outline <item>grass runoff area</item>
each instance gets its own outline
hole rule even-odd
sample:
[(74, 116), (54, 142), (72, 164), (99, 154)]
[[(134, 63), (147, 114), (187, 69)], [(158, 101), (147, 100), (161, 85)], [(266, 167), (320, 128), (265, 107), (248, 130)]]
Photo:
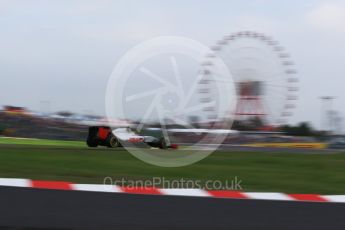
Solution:
[[(114, 180), (119, 180), (123, 178), (127, 180), (151, 180), (158, 177), (168, 180), (178, 180), (182, 178), (186, 180), (198, 180), (204, 183), (209, 180), (215, 180), (223, 182), (230, 181), (237, 177), (244, 191), (302, 193), (339, 194), (345, 194), (345, 153), (317, 153), (313, 154), (295, 153), (280, 153), (278, 149), (274, 152), (249, 152), (217, 151), (197, 163), (188, 166), (175, 168), (167, 168), (150, 165), (139, 160), (123, 149), (112, 149), (102, 148), (92, 149), (85, 147), (85, 143), (77, 142), (69, 142), (0, 138), (0, 178), (26, 178), (30, 179), (67, 181), (77, 183), (93, 183), (102, 184), (105, 177), (110, 177)], [(174, 154), (173, 150), (167, 153)]]
[(72, 147), (83, 147), (85, 146), (85, 142), (77, 141), (71, 141), (51, 140), (41, 139), (21, 138), (14, 138), (0, 137), (0, 144), (4, 144), (21, 145), (27, 145), (46, 146), (53, 146)]

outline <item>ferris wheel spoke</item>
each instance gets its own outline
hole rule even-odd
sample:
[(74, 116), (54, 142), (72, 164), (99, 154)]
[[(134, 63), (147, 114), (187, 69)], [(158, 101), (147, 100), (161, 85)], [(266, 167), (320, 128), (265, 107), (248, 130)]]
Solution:
[(264, 96), (277, 97), (279, 97), (284, 98), (287, 94), (288, 92), (284, 90), (278, 88), (274, 88), (270, 87), (272, 88), (266, 88), (266, 93), (265, 91)]
[(284, 86), (274, 86), (265, 84), (264, 86), (266, 90), (268, 90), (277, 91), (278, 93), (287, 92), (288, 92), (288, 87)]
[(268, 84), (264, 84), (267, 86), (272, 87), (285, 88), (287, 89), (289, 86), (284, 85), (280, 85)]
[(275, 92), (279, 94), (287, 93), (288, 92), (288, 88), (286, 87), (282, 87), (272, 86), (264, 85), (264, 87), (266, 90), (266, 91), (275, 93)]
[[(284, 112), (286, 109), (286, 107), (287, 103), (284, 103), (285, 102), (287, 102), (287, 95), (283, 94), (278, 90), (276, 91), (269, 91), (271, 92), (269, 96), (268, 94), (265, 101), (264, 99), (265, 106), (269, 108), (270, 109), (270, 113), (274, 112), (276, 112), (272, 114), (276, 114), (276, 117), (280, 117), (280, 115), (279, 114)], [(282, 102), (283, 100), (283, 103)]]
[(286, 102), (287, 100), (287, 95), (279, 93), (280, 92), (271, 92), (273, 93), (266, 94), (266, 95), (265, 99), (266, 98), (273, 101), (278, 100), (279, 103), (281, 104)]
[(272, 78), (269, 80), (263, 79), (263, 81), (267, 83), (271, 83), (275, 84), (276, 83), (283, 83), (284, 81), (284, 79), (278, 78)]
[(275, 81), (277, 79), (285, 79), (288, 77), (282, 72), (284, 71), (279, 71), (275, 72), (267, 73), (265, 75), (265, 79), (267, 82), (271, 81)]
[(279, 103), (279, 99), (278, 101), (277, 98), (274, 99), (270, 101), (266, 101), (265, 104), (265, 106), (270, 108), (270, 113), (275, 115), (275, 117), (280, 117), (280, 114), (287, 110), (287, 109), (286, 105), (288, 104), (282, 103), (284, 104)]
[(217, 82), (230, 83), (234, 83), (234, 80), (230, 80), (222, 78), (216, 75), (217, 76), (212, 76), (212, 79), (215, 79), (213, 80)]
[(268, 91), (273, 93), (274, 94), (282, 95), (285, 94), (283, 93), (288, 94), (288, 90), (286, 87), (284, 91), (280, 88), (274, 87), (269, 87), (269, 90)]

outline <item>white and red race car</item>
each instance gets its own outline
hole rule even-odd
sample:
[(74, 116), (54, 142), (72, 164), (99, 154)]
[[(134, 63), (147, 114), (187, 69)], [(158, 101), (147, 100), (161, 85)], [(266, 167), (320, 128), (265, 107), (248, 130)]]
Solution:
[(94, 126), (89, 128), (88, 136), (87, 140), (87, 144), (89, 147), (106, 146), (112, 148), (121, 147), (127, 143), (133, 144), (144, 143), (152, 147), (161, 148), (161, 149), (172, 148), (174, 149), (178, 147), (176, 144), (172, 144), (168, 145), (165, 140), (164, 137), (158, 138), (151, 136), (145, 136), (137, 134), (129, 128), (118, 128), (113, 130), (109, 127), (105, 126)]

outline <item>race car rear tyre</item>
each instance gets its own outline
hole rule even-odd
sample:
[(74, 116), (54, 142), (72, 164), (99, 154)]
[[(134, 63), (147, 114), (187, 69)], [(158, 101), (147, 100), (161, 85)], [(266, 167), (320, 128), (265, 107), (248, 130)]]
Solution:
[(97, 140), (89, 138), (87, 140), (87, 146), (90, 147), (97, 147), (98, 145), (98, 144)]
[(88, 136), (86, 142), (88, 147), (97, 147), (99, 143), (98, 142), (97, 134), (98, 130), (98, 128), (96, 127), (89, 127)]
[(120, 146), (119, 143), (118, 139), (113, 135), (109, 135), (106, 142), (107, 143), (107, 147), (111, 148), (115, 148)]

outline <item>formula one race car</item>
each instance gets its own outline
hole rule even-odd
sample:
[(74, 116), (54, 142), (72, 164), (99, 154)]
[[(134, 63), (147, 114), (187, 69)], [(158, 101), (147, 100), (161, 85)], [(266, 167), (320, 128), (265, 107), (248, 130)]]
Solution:
[(144, 143), (152, 147), (164, 149), (169, 148), (177, 148), (177, 145), (173, 144), (168, 145), (163, 137), (162, 138), (158, 138), (151, 136), (145, 136), (139, 135), (135, 133), (129, 128), (118, 128), (113, 130), (109, 127), (105, 126), (92, 126), (94, 127), (89, 127), (89, 131), (87, 140), (87, 144), (89, 147), (106, 146), (110, 148), (122, 147), (123, 144), (130, 143), (135, 144), (140, 143)]

